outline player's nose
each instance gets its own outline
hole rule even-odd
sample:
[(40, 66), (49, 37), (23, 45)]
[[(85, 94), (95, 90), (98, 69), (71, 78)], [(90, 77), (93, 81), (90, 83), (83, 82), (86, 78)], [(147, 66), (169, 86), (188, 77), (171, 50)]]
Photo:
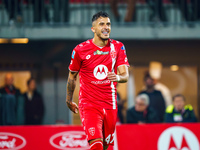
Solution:
[(110, 27), (106, 24), (105, 23), (103, 27), (106, 29), (108, 29)]

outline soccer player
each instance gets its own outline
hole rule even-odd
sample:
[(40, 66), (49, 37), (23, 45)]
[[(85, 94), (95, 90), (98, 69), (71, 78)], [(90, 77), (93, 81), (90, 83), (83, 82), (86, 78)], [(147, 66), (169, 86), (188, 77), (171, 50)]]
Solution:
[[(101, 11), (95, 14), (92, 19), (92, 25), (91, 29), (94, 34), (93, 40), (92, 38), (76, 46), (72, 52), (71, 61), (69, 68), (69, 74), (67, 84), (67, 94), (66, 101), (67, 105), (72, 112), (76, 113), (80, 112), (81, 119), (91, 150), (106, 150), (109, 145), (113, 145), (114, 137), (114, 133), (117, 115), (117, 105), (116, 100), (117, 96), (116, 87), (117, 82), (123, 83), (127, 82), (129, 74), (128, 73), (128, 68), (129, 64), (127, 58), (124, 45), (120, 42), (109, 38), (111, 30), (111, 24), (110, 19), (107, 13)], [(79, 73), (80, 83), (79, 104), (79, 108), (73, 100), (73, 94), (75, 87), (78, 73)]]

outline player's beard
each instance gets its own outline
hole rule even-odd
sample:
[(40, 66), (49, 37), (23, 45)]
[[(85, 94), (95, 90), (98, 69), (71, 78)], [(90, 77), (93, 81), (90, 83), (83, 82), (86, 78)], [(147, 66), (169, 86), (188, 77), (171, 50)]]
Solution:
[(108, 37), (103, 37), (102, 38), (101, 33), (97, 34), (97, 35), (102, 41), (106, 41), (110, 38)]
[(100, 38), (102, 41), (106, 41), (110, 38), (108, 37), (109, 38), (104, 38), (100, 37)]

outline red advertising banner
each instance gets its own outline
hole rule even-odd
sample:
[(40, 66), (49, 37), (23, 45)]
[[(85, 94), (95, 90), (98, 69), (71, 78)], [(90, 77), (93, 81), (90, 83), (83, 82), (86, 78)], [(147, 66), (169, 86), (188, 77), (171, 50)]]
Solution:
[(120, 150), (200, 150), (200, 125), (199, 123), (195, 123), (193, 124), (160, 124), (138, 125), (123, 125), (117, 126), (117, 130), (118, 148)]
[(85, 133), (82, 127), (80, 126), (65, 126), (67, 125), (59, 126), (54, 125), (50, 126), (14, 126), (0, 127), (0, 150), (5, 150), (9, 149), (16, 150), (20, 149), (25, 150), (53, 150), (57, 149), (68, 150), (88, 150), (89, 148)]
[[(148, 124), (140, 125), (118, 125), (116, 128), (116, 134), (117, 140), (115, 140), (116, 145), (114, 146), (114, 150), (200, 150), (200, 123), (195, 123), (193, 124)], [(0, 126), (0, 150), (10, 150), (8, 149), (17, 150), (74, 150), (88, 150), (89, 146), (87, 142), (86, 135), (81, 126), (55, 125), (50, 125), (46, 126)], [(113, 149), (111, 146), (109, 150)]]

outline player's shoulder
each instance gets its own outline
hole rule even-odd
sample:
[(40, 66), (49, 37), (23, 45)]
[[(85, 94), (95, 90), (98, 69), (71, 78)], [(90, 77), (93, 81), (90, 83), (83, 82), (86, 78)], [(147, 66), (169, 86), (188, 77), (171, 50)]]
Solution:
[(116, 45), (125, 45), (123, 43), (117, 40), (111, 39), (110, 38), (110, 42)]
[(91, 47), (91, 39), (88, 40), (83, 42), (77, 45), (74, 49), (77, 51), (81, 51), (88, 48), (90, 45)]
[(111, 39), (110, 41), (117, 49), (121, 50), (125, 50), (125, 47), (123, 43), (119, 41)]

